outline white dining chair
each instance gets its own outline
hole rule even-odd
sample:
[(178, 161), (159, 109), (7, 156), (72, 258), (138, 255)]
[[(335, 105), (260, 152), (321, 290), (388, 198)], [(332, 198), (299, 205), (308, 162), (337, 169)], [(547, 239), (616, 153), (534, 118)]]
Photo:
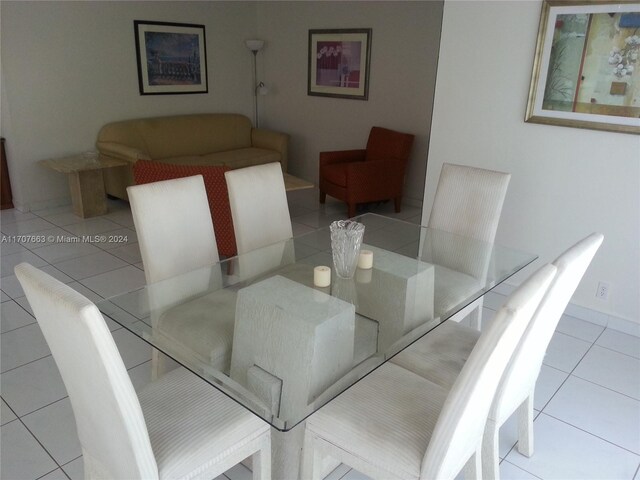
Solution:
[(498, 312), (494, 321), (481, 336), (452, 388), (448, 390), (392, 363), (386, 363), (309, 417), (306, 424), (303, 466), (303, 478), (319, 479), (319, 466), (325, 456), (331, 456), (371, 477), (382, 479), (419, 479), (428, 480), (453, 479), (463, 468), (467, 477), (475, 478), (480, 476), (480, 449), (485, 422), (499, 381), (524, 331), (556, 272), (556, 266), (545, 265), (515, 290)]
[[(148, 290), (153, 332), (157, 342), (166, 339), (165, 344), (180, 357), (195, 355), (195, 360), (227, 372), (230, 362), (233, 333), (233, 312), (220, 312), (216, 317), (216, 327), (212, 328), (211, 321), (203, 321), (199, 312), (210, 310), (215, 304), (204, 294), (222, 286), (220, 272), (211, 267), (219, 261), (214, 229), (203, 177), (199, 175), (127, 187), (127, 190), (141, 254)], [(172, 363), (154, 348), (152, 362), (152, 378), (156, 378), (171, 368)], [(228, 291), (218, 290), (217, 296), (231, 295)], [(232, 298), (217, 304), (235, 304)], [(200, 299), (189, 300), (200, 295)]]
[(510, 180), (512, 174), (467, 166), (443, 163), (428, 223), (428, 227), (483, 241), (489, 243), (493, 243), (499, 222), (504, 201)]
[[(527, 456), (533, 455), (533, 404), (535, 385), (541, 368), (544, 355), (557, 325), (570, 299), (603, 240), (602, 234), (594, 233), (569, 248), (553, 262), (558, 272), (541, 303), (502, 379), (489, 414), (484, 436), (482, 463), (485, 478), (499, 479), (498, 456), (499, 429), (514, 412), (518, 411), (518, 451)], [(451, 388), (480, 336), (479, 331), (451, 322), (447, 322), (393, 358), (391, 362), (415, 373), (445, 388)]]
[(141, 254), (147, 283), (153, 283), (206, 266), (215, 264), (219, 259), (212, 220), (203, 179), (200, 175), (127, 187), (127, 191)]
[(238, 253), (241, 254), (289, 239), (293, 235), (282, 170), (279, 162), (232, 170), (225, 172), (232, 217), (235, 231)]
[(70, 398), (83, 455), (86, 479), (212, 479), (249, 456), (253, 457), (254, 479), (270, 479), (270, 430), (267, 424), (185, 369), (176, 369), (146, 386), (137, 396), (109, 329), (97, 307), (79, 293), (29, 264), (23, 263), (14, 268), (16, 275), (24, 290), (58, 367)]
[[(494, 241), (511, 174), (502, 172), (467, 166), (443, 163), (428, 223), (429, 228), (454, 234), (462, 238), (470, 238), (481, 241), (490, 246)], [(462, 261), (457, 250), (442, 244), (438, 250), (423, 249), (422, 258), (427, 261), (433, 260), (429, 255), (435, 255), (436, 276), (446, 281), (436, 281), (435, 302), (438, 312), (447, 312), (468, 297), (468, 291), (484, 283), (489, 266), (491, 250), (487, 248), (485, 257), (475, 256), (467, 265)], [(458, 321), (471, 314), (472, 324), (480, 328), (482, 308), (482, 297), (455, 315), (454, 320)]]

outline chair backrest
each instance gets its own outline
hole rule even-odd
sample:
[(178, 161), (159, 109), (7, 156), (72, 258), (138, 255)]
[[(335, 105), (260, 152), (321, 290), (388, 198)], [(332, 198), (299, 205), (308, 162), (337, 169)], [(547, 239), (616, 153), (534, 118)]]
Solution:
[(549, 264), (544, 266), (525, 281), (512, 293), (497, 313), (490, 327), (482, 334), (455, 382), (442, 409), (423, 460), (421, 470), (421, 479), (452, 479), (458, 474), (480, 445), (486, 421), (499, 381), (523, 334), (557, 270), (555, 266)]
[(227, 257), (231, 257), (237, 255), (237, 250), (229, 202), (228, 192), (224, 173), (231, 168), (221, 165), (179, 165), (147, 160), (138, 160), (133, 167), (134, 180), (136, 185), (144, 184), (166, 180), (202, 175), (206, 190), (217, 244), (218, 254)]
[(420, 259), (434, 265), (440, 265), (456, 271), (464, 273), (484, 283), (488, 272), (493, 251), (493, 244), (439, 230), (427, 230), (423, 235), (420, 252)]
[(240, 254), (291, 238), (293, 235), (282, 170), (279, 162), (232, 170), (225, 173), (226, 178), (238, 252)]
[(101, 314), (94, 304), (77, 292), (45, 273), (26, 263), (22, 263), (15, 268), (16, 275), (24, 290), (61, 374), (71, 402), (85, 461), (85, 467), (98, 478), (158, 478), (158, 471), (139, 401), (117, 348)]
[(375, 126), (371, 129), (366, 148), (365, 160), (369, 161), (395, 159), (402, 161), (406, 161), (410, 154), (414, 139), (414, 135), (395, 131)]
[(131, 186), (127, 189), (144, 267), (147, 283), (153, 283), (215, 263), (219, 261), (215, 236), (204, 183), (202, 175), (169, 180), (142, 185)]
[(593, 233), (564, 252), (553, 263), (557, 268), (557, 274), (536, 312), (530, 325), (523, 336), (522, 340), (501, 381), (489, 416), (499, 421), (506, 420), (533, 391), (543, 362), (544, 355), (559, 321), (568, 303), (604, 238), (602, 234)]
[(444, 163), (441, 172), (429, 220), (428, 227), (478, 239), (486, 242), (493, 243), (500, 218), (501, 212), (511, 175), (507, 173), (459, 165)]

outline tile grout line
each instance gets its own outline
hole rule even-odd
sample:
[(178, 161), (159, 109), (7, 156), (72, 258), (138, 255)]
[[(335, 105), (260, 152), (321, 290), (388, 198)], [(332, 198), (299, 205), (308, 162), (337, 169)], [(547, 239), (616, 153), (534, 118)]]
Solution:
[[(600, 336), (605, 331), (603, 329), (584, 354), (578, 361), (571, 371), (572, 372), (565, 372), (561, 370), (554, 367), (550, 367), (557, 370), (567, 374), (566, 378), (562, 382), (547, 401), (542, 407), (537, 415), (534, 416), (534, 422), (538, 419), (545, 409), (563, 386), (568, 380), (572, 374), (572, 373), (577, 367), (591, 349)], [(504, 456), (500, 463), (506, 460), (507, 456), (516, 448), (518, 441), (516, 441), (509, 450)], [(573, 338), (578, 338), (570, 335), (558, 332)], [(544, 356), (542, 365), (549, 366), (544, 363)], [(527, 473), (533, 474), (526, 469)], [(586, 340), (579, 339), (580, 340), (587, 342)], [(534, 430), (535, 428), (535, 422), (534, 424)], [(556, 330), (554, 334), (558, 331)], [(545, 354), (546, 357), (546, 351)], [(539, 373), (538, 376), (539, 379)], [(537, 385), (537, 379), (536, 382)]]
[(630, 450), (626, 447), (617, 444), (610, 440), (608, 440), (602, 437), (570, 423), (564, 420), (545, 412), (540, 412), (540, 414), (543, 414), (547, 417), (551, 418), (582, 432), (587, 434), (602, 441), (607, 443), (632, 454), (637, 457), (638, 460), (640, 460), (640, 453)]
[[(49, 262), (48, 260), (37, 254), (34, 250), (38, 249), (32, 249), (22, 246), (42, 260), (47, 263), (47, 265), (52, 267), (59, 271), (70, 278), (74, 281), (79, 283), (97, 295), (103, 297), (83, 283), (82, 281), (104, 273), (108, 273), (119, 269), (124, 267), (115, 268), (110, 270), (108, 270), (99, 274), (93, 275), (86, 277), (80, 279), (68, 274), (56, 267), (57, 264), (85, 257), (89, 255), (93, 255), (102, 252), (104, 252), (121, 261), (122, 261), (128, 265), (138, 269), (144, 271), (136, 266), (136, 264), (129, 261), (121, 258), (107, 250), (96, 247), (100, 249), (100, 252), (89, 253), (85, 255), (81, 255), (54, 263)], [(120, 224), (112, 220), (108, 220), (111, 222), (124, 228), (133, 230), (135, 234), (134, 228)], [(64, 228), (64, 226), (60, 226), (54, 225), (54, 227), (59, 228), (68, 232), (72, 235), (77, 235)], [(34, 213), (37, 217), (47, 221), (45, 217), (42, 217)], [(8, 295), (9, 300), (16, 300)], [(75, 225), (74, 223), (69, 225)], [(37, 232), (32, 233), (36, 234)]]
[[(582, 378), (577, 375), (574, 375), (574, 372), (582, 361), (595, 345), (597, 341), (604, 332), (604, 329), (598, 336), (580, 359), (575, 366), (541, 409), (536, 417), (536, 419), (540, 417), (541, 414), (545, 414), (548, 417), (552, 418), (601, 440), (629, 452), (637, 456), (640, 456), (639, 454), (630, 450), (611, 441), (601, 437), (595, 434), (552, 415), (544, 411), (544, 410), (570, 378), (572, 376), (579, 379), (613, 392), (624, 396), (631, 399), (636, 400), (629, 396), (593, 382)], [(510, 453), (513, 448), (509, 451)]]
[(11, 411), (14, 415), (16, 418), (4, 424), (3, 426), (9, 423), (10, 423), (16, 419), (20, 418), (19, 417), (11, 406), (7, 403), (5, 399), (0, 395), (0, 398)]
[[(59, 402), (68, 398), (68, 394), (65, 395), (65, 396), (59, 399), (53, 401), (47, 404), (37, 408), (35, 410), (25, 413), (19, 417), (16, 413), (16, 416), (20, 419), (27, 416), (49, 407)], [(9, 405), (7, 401), (4, 398), (5, 404)], [(66, 392), (66, 388), (65, 386), (65, 390)]]
[[(0, 376), (13, 371), (24, 366), (31, 364), (49, 357), (53, 355), (50, 353), (48, 354), (43, 356), (29, 361), (23, 364), (9, 369), (5, 371), (0, 371)], [(18, 328), (23, 328), (28, 327), (33, 325), (34, 324), (30, 324)], [(12, 331), (19, 330), (17, 329), (16, 329)]]
[[(639, 360), (640, 362), (640, 357), (635, 356), (615, 349), (601, 344), (595, 344), (594, 342), (594, 346), (604, 349), (608, 351), (620, 354), (633, 359), (635, 360)], [(638, 342), (640, 345), (640, 338), (638, 338)]]
[(60, 469), (66, 477), (70, 480), (72, 480), (70, 475), (64, 470), (64, 467), (69, 465), (71, 463), (83, 457), (81, 455), (77, 457), (64, 464), (60, 467)]
[[(59, 399), (55, 400), (32, 411), (30, 411), (19, 416), (15, 411), (10, 405), (5, 398), (0, 395), (5, 404), (12, 412), (16, 416), (16, 420), (32, 414), (50, 406), (56, 403), (68, 398), (68, 394), (63, 397)], [(142, 362), (126, 369), (128, 372), (146, 363), (151, 362), (151, 360), (146, 360)], [(34, 362), (30, 362), (15, 368), (20, 368), (23, 366)], [(33, 361), (43, 360), (42, 359), (35, 360)], [(47, 358), (46, 356), (42, 358)], [(7, 423), (11, 423), (13, 421)]]
[(57, 469), (62, 469), (61, 465), (57, 461), (37, 437), (22, 420), (19, 416), (17, 419), (24, 427), (29, 433), (36, 441), (41, 447), (44, 451), (52, 460), (57, 467), (38, 478), (40, 478), (45, 475), (47, 475)]
[(507, 463), (527, 473), (533, 477), (537, 479), (544, 480), (543, 478), (536, 475), (530, 472), (529, 472), (520, 466), (517, 465), (513, 463), (503, 459), (500, 463), (505, 462), (503, 463)]
[[(580, 358), (570, 372), (563, 372), (568, 374), (566, 378), (565, 378), (546, 403), (541, 407), (540, 412), (542, 413), (559, 391), (565, 384), (569, 379), (575, 370), (582, 361), (591, 350), (604, 331), (604, 329), (598, 336), (591, 344), (584, 354)], [(544, 358), (543, 363), (544, 365)]]

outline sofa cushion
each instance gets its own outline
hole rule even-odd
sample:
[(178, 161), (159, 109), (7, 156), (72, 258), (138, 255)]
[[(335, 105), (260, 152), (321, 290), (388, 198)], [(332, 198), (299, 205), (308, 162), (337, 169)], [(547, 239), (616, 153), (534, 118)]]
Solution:
[(211, 153), (198, 156), (186, 156), (172, 157), (159, 160), (165, 163), (196, 165), (224, 165), (232, 169), (240, 168), (274, 162), (278, 162), (282, 159), (280, 153), (276, 151), (251, 147), (222, 152)]
[(121, 121), (108, 124), (103, 127), (98, 136), (98, 145), (107, 142), (122, 144), (140, 150), (153, 159), (161, 159), (178, 156), (201, 155), (213, 152), (217, 152), (250, 147), (252, 126), (250, 121), (246, 116), (237, 114), (196, 114), (194, 115), (180, 115)]
[(214, 115), (208, 114), (200, 115), (189, 115), (152, 118), (140, 120), (138, 128), (147, 146), (147, 152), (152, 159), (161, 159), (178, 156), (201, 155), (210, 153), (251, 147), (251, 121), (243, 115), (225, 114)]
[(139, 160), (133, 168), (135, 183), (142, 184), (197, 175), (203, 176), (213, 222), (217, 246), (219, 255), (227, 257), (236, 255), (237, 250), (226, 182), (224, 174), (229, 168), (222, 166), (179, 165), (143, 160)]

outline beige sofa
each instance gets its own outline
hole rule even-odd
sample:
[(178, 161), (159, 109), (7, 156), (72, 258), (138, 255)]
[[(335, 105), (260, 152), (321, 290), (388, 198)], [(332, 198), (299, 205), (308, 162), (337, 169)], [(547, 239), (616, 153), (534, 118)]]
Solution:
[(250, 120), (245, 116), (237, 114), (220, 114), (216, 113), (147, 118), (115, 122), (103, 126), (98, 135), (96, 146), (101, 155), (131, 162), (127, 166), (105, 169), (104, 173), (106, 194), (127, 200), (126, 187), (134, 184), (132, 165), (139, 159), (143, 159), (175, 164), (192, 165), (224, 165), (234, 169), (277, 161), (281, 163), (283, 172), (287, 172), (288, 135), (272, 131), (253, 128)]

